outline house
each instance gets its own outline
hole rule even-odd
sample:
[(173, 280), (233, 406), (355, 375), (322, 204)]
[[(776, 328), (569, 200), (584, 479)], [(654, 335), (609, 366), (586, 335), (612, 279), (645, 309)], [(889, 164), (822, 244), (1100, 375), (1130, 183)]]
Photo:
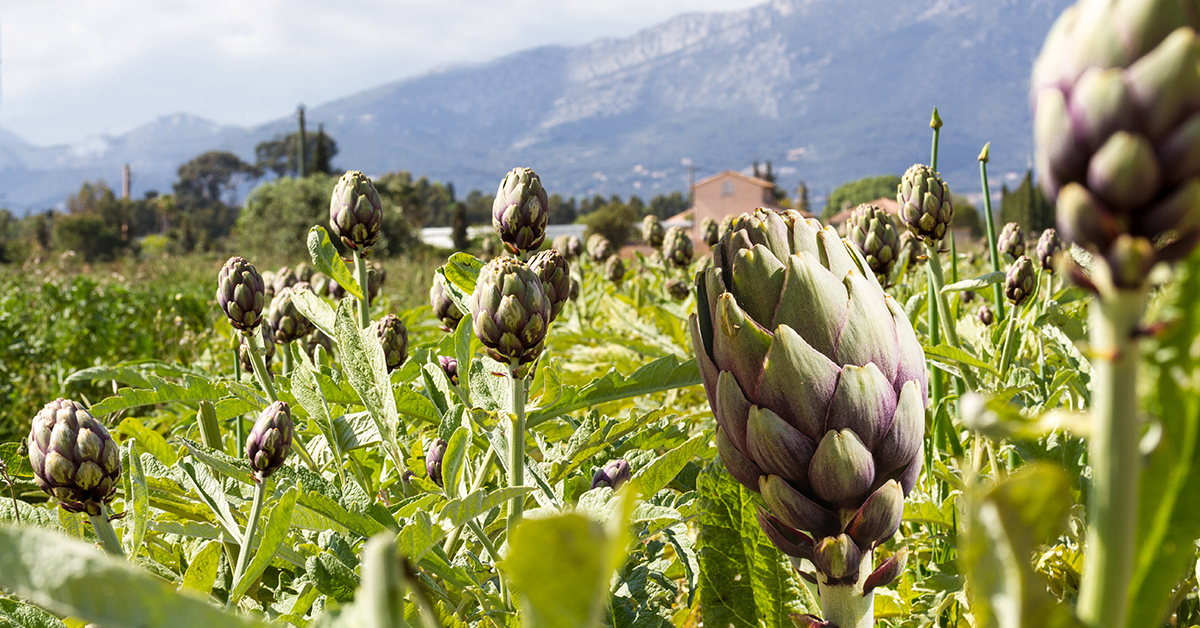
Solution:
[(752, 211), (756, 208), (762, 207), (780, 211), (787, 209), (775, 204), (773, 191), (776, 185), (766, 180), (748, 176), (732, 170), (727, 170), (696, 182), (693, 187), (693, 207), (688, 210), (696, 227), (708, 217), (719, 223), (728, 215)]

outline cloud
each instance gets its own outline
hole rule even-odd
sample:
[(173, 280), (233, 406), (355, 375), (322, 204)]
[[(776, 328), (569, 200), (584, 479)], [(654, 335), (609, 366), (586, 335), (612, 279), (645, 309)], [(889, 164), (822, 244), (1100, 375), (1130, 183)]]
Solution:
[(6, 3), (1, 14), (3, 90), (0, 125), (36, 144), (72, 142), (97, 133), (116, 134), (173, 112), (188, 112), (225, 124), (251, 125), (290, 114), (300, 102), (314, 105), (450, 64), (482, 62), (518, 50), (546, 44), (579, 45), (600, 37), (624, 37), (683, 12), (736, 10), (757, 4), (759, 0), (616, 0), (597, 2), (538, 0), (369, 0), (337, 3), (317, 0), (109, 0), (41, 0)]

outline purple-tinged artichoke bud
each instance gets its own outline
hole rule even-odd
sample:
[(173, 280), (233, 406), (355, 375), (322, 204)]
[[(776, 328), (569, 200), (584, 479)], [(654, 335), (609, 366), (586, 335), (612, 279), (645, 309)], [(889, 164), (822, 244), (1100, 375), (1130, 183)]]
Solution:
[(847, 238), (863, 255), (872, 271), (882, 284), (886, 285), (900, 254), (900, 236), (889, 214), (880, 207), (869, 204), (860, 204), (847, 220)]
[(790, 616), (796, 628), (840, 628), (831, 622), (824, 621), (814, 615), (808, 614), (795, 614)]
[(1014, 260), (1026, 254), (1026, 249), (1025, 238), (1023, 230), (1019, 224), (1015, 222), (1010, 222), (1005, 224), (997, 238), (997, 248), (999, 252), (1007, 255)]
[(573, 301), (578, 299), (580, 291), (580, 283), (578, 279), (572, 278), (570, 288), (569, 299)]
[(569, 297), (571, 280), (569, 263), (564, 255), (555, 249), (549, 249), (539, 252), (531, 258), (529, 265), (532, 270), (538, 274), (550, 305), (550, 321), (555, 320), (563, 308)]
[(562, 235), (554, 239), (553, 248), (561, 253), (568, 261), (572, 261), (576, 259), (582, 254), (583, 250), (582, 242), (577, 236), (569, 235)]
[(76, 402), (60, 398), (45, 405), (34, 418), (27, 442), (29, 459), (38, 487), (55, 499), (69, 512), (83, 512), (93, 516), (102, 514), (104, 505), (113, 499), (121, 474), (120, 451), (104, 426), (93, 418), (85, 408)]
[(451, 384), (456, 386), (459, 384), (458, 361), (454, 358), (447, 356), (438, 356), (439, 365)]
[(631, 471), (629, 463), (624, 459), (618, 459), (608, 463), (603, 467), (597, 470), (593, 477), (591, 488), (594, 489), (604, 486), (616, 490), (623, 484), (631, 478)]
[(615, 253), (610, 241), (600, 234), (593, 234), (588, 238), (587, 245), (587, 253), (593, 262), (600, 263), (605, 261)]
[(665, 234), (665, 230), (661, 220), (656, 215), (650, 214), (643, 218), (641, 229), (642, 240), (648, 245), (654, 248), (660, 247), (663, 241)]
[(382, 264), (370, 263), (368, 269), (368, 294), (369, 300), (374, 301), (380, 292), (386, 281), (386, 271)]
[(363, 251), (370, 249), (380, 238), (383, 216), (382, 202), (371, 180), (360, 171), (349, 171), (342, 176), (332, 192), (330, 203), (330, 225), (334, 233), (350, 250)]
[(311, 283), (315, 272), (313, 268), (305, 262), (301, 262), (294, 268), (294, 273), (298, 281), (303, 281)]
[[(265, 367), (270, 374), (272, 360), (275, 354), (274, 342), (268, 325), (262, 326), (256, 331), (251, 333), (259, 333), (262, 347), (262, 355)], [(238, 355), (240, 364), (245, 372), (250, 373), (254, 372), (253, 362), (248, 342), (242, 341), (239, 345)]]
[(696, 274), (697, 313), (690, 317), (691, 335), (704, 386), (718, 424), (716, 440), (721, 460), (734, 478), (762, 496), (767, 510), (758, 517), (765, 532), (781, 550), (798, 557), (812, 558), (824, 583), (857, 582), (875, 547), (889, 539), (900, 524), (904, 500), (920, 474), (927, 384), (924, 353), (902, 306), (887, 295), (835, 231), (813, 220), (795, 219), (762, 209), (738, 216), (713, 251), (713, 266)]
[(340, 300), (346, 297), (347, 293), (344, 287), (339, 283), (331, 278), (328, 283), (328, 295), (335, 300)]
[(309, 281), (314, 293), (320, 296), (329, 296), (330, 283), (335, 283), (328, 277), (322, 273), (314, 272)]
[(235, 256), (227, 261), (218, 274), (218, 285), (216, 296), (219, 306), (226, 315), (233, 327), (244, 332), (251, 331), (261, 323), (266, 297), (266, 287), (263, 279), (254, 266), (241, 257)]
[(435, 274), (430, 293), (431, 305), (435, 315), (442, 323), (441, 327), (444, 331), (451, 332), (455, 330), (463, 315), (462, 312), (451, 298), (445, 285), (445, 281), (442, 275)]
[(278, 344), (286, 344), (301, 338), (311, 332), (315, 327), (308, 319), (301, 314), (292, 301), (293, 294), (302, 290), (309, 290), (308, 284), (301, 282), (290, 288), (285, 288), (277, 294), (271, 303), (267, 316), (267, 322), (270, 327), (273, 340)]
[(626, 268), (622, 259), (618, 256), (611, 256), (605, 263), (605, 276), (613, 283), (619, 285), (623, 282)]
[(389, 373), (400, 367), (407, 358), (408, 340), (408, 332), (404, 323), (397, 315), (389, 314), (375, 323), (375, 329), (383, 349), (385, 362)]
[(273, 293), (276, 294), (280, 292), (285, 288), (294, 286), (299, 280), (294, 271), (290, 267), (284, 266), (274, 273), (272, 281)]
[(446, 441), (440, 438), (436, 438), (433, 442), (426, 456), (426, 466), (427, 474), (430, 480), (440, 487), (443, 486), (442, 467), (444, 458), (448, 444)]
[(1033, 292), (1035, 288), (1035, 271), (1032, 260), (1027, 256), (1022, 255), (1007, 269), (1004, 286), (1004, 294), (1009, 301), (1018, 306), (1025, 302)]
[(246, 455), (251, 465), (254, 480), (260, 483), (283, 464), (290, 452), (294, 429), (289, 406), (285, 401), (275, 401), (261, 412), (247, 438), (246, 445)]
[(264, 271), (261, 275), (265, 289), (265, 294), (267, 298), (273, 298), (275, 294), (274, 282), (275, 280), (275, 273), (271, 271)]
[(331, 338), (318, 329), (315, 329), (301, 339), (301, 346), (305, 352), (310, 358), (315, 359), (317, 346), (322, 347), (326, 356), (332, 355), (333, 349), (333, 342)]
[(981, 323), (986, 326), (992, 325), (995, 321), (995, 317), (993, 311), (986, 305), (982, 305), (978, 312), (978, 318)]
[(712, 217), (705, 217), (701, 222), (700, 227), (701, 239), (707, 246), (712, 247), (720, 240), (720, 228), (717, 222)]
[(537, 361), (544, 346), (544, 339), (550, 319), (550, 307), (539, 276), (525, 264), (512, 257), (500, 257), (494, 259), (482, 268), (469, 301), (473, 331), (480, 340), (489, 356), (502, 363), (516, 366), (516, 376), (523, 378)]
[(960, 295), (960, 302), (965, 305), (973, 302), (976, 297), (976, 293), (972, 291), (963, 291), (959, 293)]
[(674, 278), (668, 280), (665, 284), (665, 288), (667, 292), (673, 300), (680, 301), (685, 300), (690, 293), (690, 286), (686, 281)]
[(492, 208), (492, 225), (507, 248), (517, 254), (538, 249), (544, 240), (549, 216), (549, 204), (547, 195), (537, 174), (531, 168), (516, 168), (509, 172), (499, 185)]
[(1052, 28), (1033, 69), (1035, 160), (1041, 182), (1050, 199), (1057, 199), (1057, 230), (1066, 242), (1076, 243), (1096, 256), (1109, 270), (1106, 277), (1092, 276), (1101, 290), (1138, 288), (1145, 284), (1150, 268), (1158, 261), (1175, 261), (1188, 255), (1200, 238), (1200, 77), (1195, 5), (1181, 2), (1082, 2), (1064, 11)]
[(1050, 228), (1043, 231), (1037, 242), (1036, 249), (1036, 254), (1041, 268), (1046, 271), (1052, 273), (1054, 272), (1054, 262), (1055, 258), (1063, 249), (1063, 245), (1054, 228)]
[(680, 268), (686, 268), (692, 261), (694, 254), (694, 244), (686, 229), (677, 225), (668, 229), (662, 244), (662, 254), (665, 262)]
[(953, 209), (950, 191), (937, 172), (922, 164), (915, 164), (906, 171), (898, 187), (897, 199), (901, 220), (914, 235), (927, 244), (934, 245), (943, 239), (953, 217)]

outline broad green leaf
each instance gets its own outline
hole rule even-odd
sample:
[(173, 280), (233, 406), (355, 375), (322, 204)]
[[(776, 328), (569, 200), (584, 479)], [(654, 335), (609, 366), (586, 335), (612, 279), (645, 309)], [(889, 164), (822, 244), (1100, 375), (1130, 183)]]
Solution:
[[(381, 344), (373, 328), (359, 329), (355, 302), (345, 298), (339, 304), (335, 326), (335, 339), (338, 344), (347, 377), (373, 419), (385, 443), (395, 443), (400, 426), (394, 397), (392, 393)], [(393, 458), (398, 459), (398, 452), (392, 452)]]
[(104, 626), (169, 626), (173, 628), (212, 628), (216, 626), (258, 626), (262, 625), (240, 616), (225, 613), (207, 602), (177, 592), (173, 585), (147, 573), (123, 560), (112, 557), (84, 542), (64, 538), (58, 534), (40, 529), (0, 526), (0, 586), (60, 615), (77, 617)]
[(240, 580), (234, 584), (232, 594), (235, 598), (240, 597), (268, 566), (289, 533), (293, 508), (296, 503), (300, 487), (294, 484), (286, 489), (281, 496), (277, 495), (270, 500), (270, 512), (265, 514), (266, 524), (260, 530), (260, 541), (250, 562)]
[(671, 544), (675, 551), (677, 559), (684, 569), (688, 591), (688, 597), (687, 606), (692, 607), (697, 587), (697, 581), (700, 570), (699, 560), (691, 537), (686, 524), (682, 523), (677, 523), (662, 530), (663, 537)]
[(292, 301), (299, 313), (309, 320), (324, 334), (332, 339), (334, 331), (335, 312), (329, 304), (311, 291), (302, 290), (293, 292)]
[(71, 374), (64, 382), (64, 386), (81, 382), (104, 381), (114, 381), (134, 387), (141, 388), (152, 388), (153, 385), (142, 370), (133, 366), (117, 365), (110, 366), (97, 366), (84, 369)]
[(180, 459), (175, 466), (182, 471), (182, 476), (188, 486), (208, 508), (213, 515), (213, 519), (220, 525), (234, 538), (240, 538), (241, 534), (235, 522), (220, 484), (211, 474), (208, 467), (203, 465), (197, 465), (195, 459), (190, 456)]
[(490, 492), (486, 489), (480, 489), (459, 499), (451, 499), (441, 510), (439, 516), (450, 521), (452, 526), (457, 527), (507, 502), (513, 498), (532, 491), (534, 487), (504, 487)]
[(385, 526), (371, 518), (362, 514), (351, 512), (338, 503), (319, 493), (309, 491), (305, 491), (298, 498), (299, 505), (322, 515), (360, 536), (367, 538), (385, 530)]
[(576, 410), (613, 401), (701, 384), (699, 370), (694, 359), (681, 362), (675, 355), (668, 355), (646, 364), (627, 377), (620, 374), (614, 369), (602, 377), (582, 387), (562, 386), (562, 394), (558, 401), (549, 406), (533, 409), (527, 416), (527, 426), (533, 427), (543, 422)]
[(471, 395), (469, 377), (465, 376), (469, 370), (472, 359), (472, 342), (478, 342), (474, 335), (471, 316), (465, 315), (460, 320), (453, 334), (454, 346), (454, 355), (459, 367), (459, 388), (466, 397), (465, 401), (469, 406)]
[(459, 252), (450, 256), (446, 264), (437, 270), (446, 280), (447, 291), (461, 311), (468, 314), (465, 318), (469, 318), (470, 309), (467, 303), (467, 297), (473, 293), (480, 272), (484, 265), (482, 261), (466, 253)]
[(191, 556), (187, 570), (184, 576), (184, 581), (180, 588), (198, 592), (205, 596), (210, 594), (217, 575), (222, 547), (221, 543), (217, 541), (208, 541), (200, 546), (198, 550)]
[(174, 465), (178, 458), (174, 449), (168, 444), (163, 436), (156, 431), (146, 427), (135, 417), (126, 417), (114, 430), (117, 434), (138, 440), (147, 451), (165, 465)]
[(307, 246), (315, 269), (330, 277), (343, 287), (347, 293), (360, 300), (364, 296), (353, 275), (330, 240), (328, 233), (321, 225), (311, 227), (307, 237)]
[(440, 415), (437, 408), (429, 398), (412, 389), (409, 385), (403, 384), (393, 389), (396, 412), (404, 416), (420, 420), (426, 423), (437, 425), (440, 421)]
[(35, 606), (23, 604), (14, 600), (4, 598), (0, 598), (0, 626), (15, 628), (66, 628), (66, 624), (44, 610)]
[(106, 398), (90, 408), (91, 413), (97, 417), (120, 411), (147, 405), (170, 404), (182, 401), (219, 400), (229, 395), (228, 389), (224, 386), (196, 376), (188, 374), (183, 376), (181, 383), (171, 382), (154, 375), (149, 375), (145, 378), (152, 384), (149, 388), (120, 388), (115, 396)]
[(84, 515), (81, 513), (68, 511), (60, 505), (54, 507), (58, 514), (59, 522), (67, 536), (77, 539), (85, 539)]
[(445, 533), (430, 517), (426, 511), (416, 511), (404, 526), (397, 537), (397, 546), (401, 552), (416, 562), (437, 543), (441, 540)]
[(126, 508), (125, 515), (126, 527), (125, 542), (128, 555), (138, 556), (145, 534), (149, 513), (149, 493), (136, 440), (131, 440), (123, 454), (122, 466), (127, 470), (123, 475), (126, 493)]
[(21, 444), (16, 442), (0, 444), (0, 460), (9, 476), (15, 478), (33, 478), (33, 471), (28, 460), (28, 456), (20, 454)]
[(448, 497), (453, 498), (458, 496), (459, 486), (461, 482), (468, 448), (470, 444), (470, 430), (464, 426), (459, 426), (448, 441), (442, 464), (442, 476), (443, 486)]
[(223, 476), (235, 479), (245, 484), (253, 484), (249, 463), (243, 459), (230, 456), (222, 452), (210, 449), (189, 439), (183, 438), (181, 440), (191, 456), (202, 462)]
[(963, 364), (986, 371), (995, 376), (999, 377), (999, 373), (993, 365), (978, 359), (961, 349), (945, 344), (941, 344), (935, 347), (924, 347), (926, 358), (949, 370), (956, 372), (959, 364)]
[[(533, 496), (542, 508), (556, 509), (561, 507), (561, 500), (547, 481), (538, 464), (529, 464), (527, 456), (525, 471), (527, 485), (530, 479), (540, 490), (534, 491)], [(496, 453), (496, 459), (507, 475), (509, 466), (509, 460), (507, 438), (506, 434), (499, 429), (488, 432), (486, 436)], [(509, 429), (513, 424), (509, 421), (504, 421), (502, 429)]]
[(646, 496), (652, 496), (671, 482), (690, 460), (701, 450), (711, 437), (708, 432), (704, 431), (690, 439), (678, 447), (662, 455), (655, 458), (653, 462), (642, 468), (633, 476), (632, 480), (638, 488), (639, 493)]
[(1001, 271), (986, 274), (976, 278), (961, 281), (947, 285), (942, 288), (942, 293), (947, 293), (963, 291), (973, 291), (981, 289), (994, 284), (1001, 283), (1005, 280), (1005, 273)]

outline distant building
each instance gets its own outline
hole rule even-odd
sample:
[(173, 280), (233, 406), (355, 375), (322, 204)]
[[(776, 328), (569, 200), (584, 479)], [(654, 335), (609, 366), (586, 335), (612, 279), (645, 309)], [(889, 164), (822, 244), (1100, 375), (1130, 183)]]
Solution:
[(695, 182), (693, 189), (693, 207), (688, 210), (695, 225), (699, 225), (706, 218), (710, 218), (719, 223), (728, 215), (752, 211), (756, 208), (762, 207), (781, 211), (785, 209), (775, 204), (773, 191), (776, 185), (766, 180), (744, 175), (736, 171), (728, 170)]

